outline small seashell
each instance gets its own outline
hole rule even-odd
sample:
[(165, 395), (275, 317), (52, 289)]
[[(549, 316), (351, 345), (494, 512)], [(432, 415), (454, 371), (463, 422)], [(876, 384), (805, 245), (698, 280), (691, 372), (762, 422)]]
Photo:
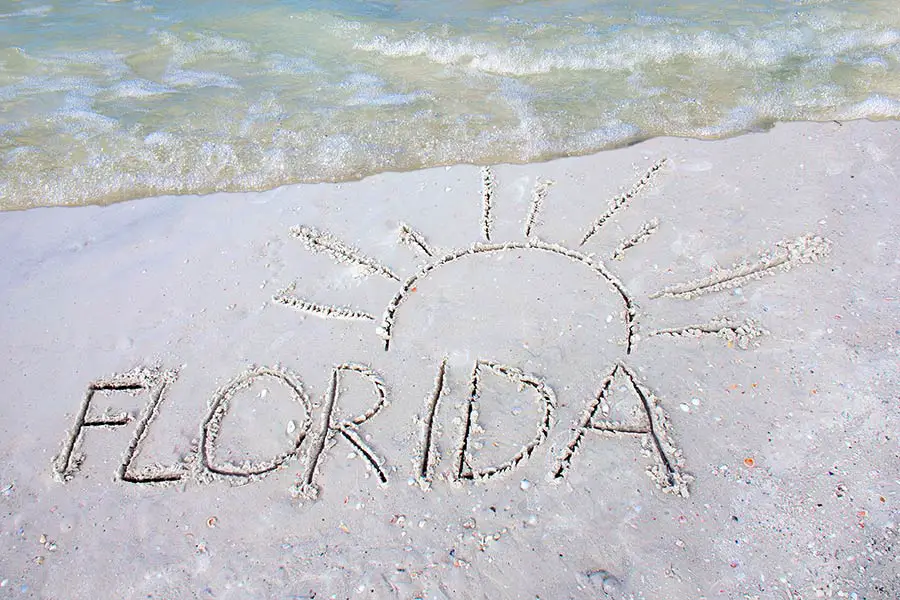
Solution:
[(290, 420), (287, 424), (286, 429), (287, 434), (290, 435), (294, 433), (296, 431), (297, 427), (296, 423), (294, 420)]
[(214, 516), (212, 516), (208, 518), (207, 522), (207, 526), (211, 528), (215, 527), (217, 524), (218, 519)]
[(621, 583), (619, 579), (606, 570), (601, 569), (586, 573), (589, 580), (598, 584), (602, 591), (608, 594), (615, 593), (621, 591)]

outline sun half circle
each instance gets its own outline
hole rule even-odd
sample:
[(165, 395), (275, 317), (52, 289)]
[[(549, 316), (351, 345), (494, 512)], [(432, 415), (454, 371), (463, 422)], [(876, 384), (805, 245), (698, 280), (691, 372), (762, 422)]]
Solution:
[(420, 283), (441, 268), (467, 258), (514, 251), (531, 251), (555, 255), (585, 267), (591, 271), (593, 275), (605, 281), (623, 308), (626, 354), (631, 352), (635, 328), (635, 305), (622, 283), (610, 272), (602, 262), (588, 255), (564, 246), (535, 239), (528, 241), (486, 244), (478, 243), (468, 247), (452, 251), (424, 265), (415, 273), (406, 279), (388, 304), (376, 330), (377, 334), (384, 340), (385, 350), (389, 350), (394, 333), (397, 313), (402, 305), (407, 302)]

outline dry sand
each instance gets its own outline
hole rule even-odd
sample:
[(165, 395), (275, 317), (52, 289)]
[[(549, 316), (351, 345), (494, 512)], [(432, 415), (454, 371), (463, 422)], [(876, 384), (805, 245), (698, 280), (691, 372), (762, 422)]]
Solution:
[(263, 193), (148, 199), (104, 207), (42, 209), (0, 214), (0, 382), (0, 598), (391, 598), (894, 599), (900, 597), (900, 458), (898, 424), (900, 409), (900, 127), (897, 123), (783, 124), (768, 132), (715, 142), (663, 138), (594, 156), (488, 169), (466, 166), (376, 176), (357, 183), (291, 186)]

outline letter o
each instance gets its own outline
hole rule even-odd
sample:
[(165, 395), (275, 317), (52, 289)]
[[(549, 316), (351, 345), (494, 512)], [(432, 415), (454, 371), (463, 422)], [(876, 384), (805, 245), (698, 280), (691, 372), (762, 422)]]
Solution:
[[(221, 476), (251, 478), (263, 476), (275, 470), (292, 457), (297, 457), (298, 452), (311, 427), (312, 406), (299, 378), (286, 369), (276, 369), (262, 366), (253, 368), (243, 373), (218, 390), (213, 398), (206, 418), (203, 423), (201, 434), (200, 458), (202, 467), (210, 472)], [(227, 463), (217, 463), (215, 459), (216, 444), (220, 429), (229, 409), (231, 399), (239, 392), (247, 388), (255, 381), (264, 377), (279, 381), (289, 389), (292, 399), (303, 406), (305, 414), (297, 429), (297, 433), (290, 450), (265, 461), (250, 461), (242, 467)]]

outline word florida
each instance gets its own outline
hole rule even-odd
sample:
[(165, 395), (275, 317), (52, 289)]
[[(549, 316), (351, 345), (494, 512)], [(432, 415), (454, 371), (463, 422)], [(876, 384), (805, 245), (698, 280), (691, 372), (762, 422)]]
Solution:
[[(304, 465), (290, 491), (297, 497), (314, 499), (318, 495), (321, 473), (329, 445), (344, 441), (370, 466), (382, 483), (388, 483), (388, 471), (383, 460), (364, 438), (360, 429), (385, 409), (389, 393), (381, 376), (364, 364), (346, 363), (333, 367), (322, 405), (314, 408), (299, 377), (287, 368), (255, 367), (241, 373), (214, 394), (200, 428), (199, 441), (182, 461), (176, 465), (139, 464), (142, 446), (165, 401), (168, 391), (179, 376), (176, 371), (142, 367), (90, 383), (61, 451), (53, 461), (53, 471), (63, 483), (75, 477), (86, 459), (82, 443), (88, 432), (133, 425), (134, 431), (115, 476), (120, 481), (135, 484), (168, 484), (192, 478), (202, 483), (221, 479), (243, 484), (263, 477), (296, 460)], [(547, 440), (552, 426), (556, 403), (554, 392), (542, 379), (517, 368), (486, 360), (476, 360), (472, 369), (449, 479), (461, 482), (491, 479), (516, 470)], [(549, 477), (555, 480), (563, 479), (586, 436), (592, 432), (616, 436), (641, 436), (643, 451), (654, 459), (648, 473), (663, 490), (687, 497), (689, 476), (681, 472), (682, 456), (669, 437), (669, 422), (653, 395), (639, 384), (633, 372), (622, 363), (614, 365), (596, 393), (572, 427), (571, 436), (555, 461)], [(303, 417), (289, 423), (290, 442), (277, 456), (247, 458), (238, 464), (217, 458), (217, 441), (234, 396), (257, 382), (273, 383), (285, 387), (292, 401), (302, 407)], [(534, 436), (505, 461), (477, 468), (471, 438), (477, 427), (481, 380), (494, 375), (517, 389), (530, 390), (539, 406)], [(435, 466), (434, 433), (445, 385), (448, 364), (445, 358), (438, 366), (433, 389), (423, 404), (419, 446), (412, 475), (425, 489), (433, 483)], [(346, 377), (358, 377), (371, 384), (372, 400), (365, 412), (349, 418), (341, 416), (341, 380)], [(104, 395), (120, 393), (147, 397), (147, 402), (136, 419), (126, 413), (97, 415), (92, 405), (98, 392)], [(607, 402), (614, 380), (620, 380), (633, 392), (638, 419), (626, 423), (604, 419), (608, 412)], [(317, 411), (321, 413), (314, 431), (314, 415)]]

